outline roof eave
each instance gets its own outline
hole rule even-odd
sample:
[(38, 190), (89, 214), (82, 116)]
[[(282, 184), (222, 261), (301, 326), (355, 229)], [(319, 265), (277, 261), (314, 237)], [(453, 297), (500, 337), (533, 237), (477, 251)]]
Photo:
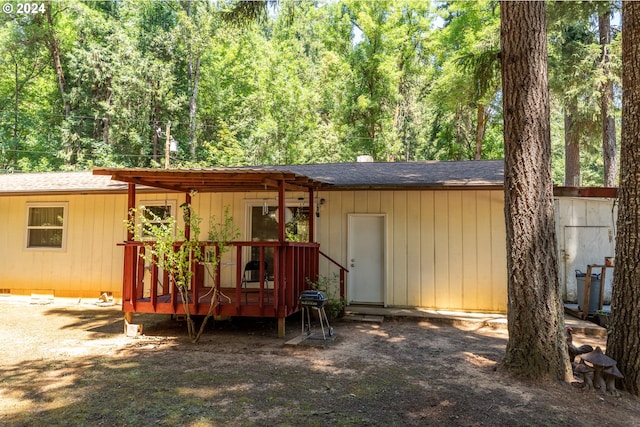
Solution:
[[(86, 195), (112, 195), (127, 194), (127, 187), (112, 189), (73, 189), (51, 190), (38, 190), (40, 189), (30, 190), (8, 191), (0, 192), (0, 197), (21, 196), (57, 196)], [(143, 187), (138, 187), (136, 192), (145, 193), (165, 193), (167, 190), (157, 188)]]
[(559, 197), (569, 197), (592, 198), (617, 198), (618, 188), (616, 187), (579, 187), (557, 186), (554, 189), (554, 196)]
[(504, 184), (479, 184), (467, 185), (463, 184), (457, 185), (449, 184), (445, 185), (431, 184), (393, 185), (360, 185), (335, 185), (327, 188), (323, 188), (322, 191), (406, 191), (437, 191), (454, 190), (475, 191), (504, 190)]
[(139, 185), (144, 185), (171, 191), (188, 192), (192, 191), (207, 192), (248, 192), (271, 191), (276, 190), (281, 182), (289, 189), (307, 191), (313, 189), (317, 190), (331, 185), (302, 174), (283, 170), (241, 169), (232, 168), (206, 169), (191, 170), (187, 169), (131, 169), (97, 168), (93, 170), (93, 175), (110, 175), (112, 180)]

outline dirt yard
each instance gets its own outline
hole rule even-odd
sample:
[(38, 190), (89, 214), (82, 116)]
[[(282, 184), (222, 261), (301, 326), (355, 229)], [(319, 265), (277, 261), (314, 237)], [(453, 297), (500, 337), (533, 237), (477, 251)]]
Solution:
[[(387, 319), (382, 323), (343, 321), (333, 322), (337, 338), (330, 344), (289, 346), (277, 336), (276, 322), (252, 319), (215, 322), (197, 346), (187, 342), (184, 322), (170, 320), (167, 316), (136, 316), (135, 323), (144, 323), (144, 337), (133, 338), (122, 335), (122, 315), (117, 308), (101, 308), (88, 305), (34, 305), (0, 297), (0, 316), (2, 320), (0, 358), (0, 426), (138, 426), (149, 425), (201, 427), (210, 426), (391, 426), (395, 425), (484, 426), (640, 426), (640, 402), (626, 393), (618, 398), (585, 391), (577, 386), (560, 383), (532, 384), (511, 378), (499, 367), (507, 339), (506, 331), (468, 325), (463, 327), (411, 319)], [(604, 340), (576, 334), (573, 342), (604, 346)], [(299, 320), (288, 320), (287, 340), (299, 335)]]

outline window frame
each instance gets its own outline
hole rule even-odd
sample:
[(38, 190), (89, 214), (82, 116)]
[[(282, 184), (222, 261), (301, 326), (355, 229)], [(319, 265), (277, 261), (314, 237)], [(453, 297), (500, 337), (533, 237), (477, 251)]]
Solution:
[[(172, 230), (174, 237), (176, 232), (177, 220), (176, 213), (177, 211), (177, 200), (149, 200), (145, 201), (142, 201), (138, 204), (139, 208), (160, 207), (170, 207), (170, 217), (173, 217), (176, 221), (174, 223), (174, 229)], [(143, 241), (149, 241), (153, 240), (153, 236), (145, 234), (143, 229), (143, 234), (141, 237)], [(139, 215), (136, 219), (137, 223), (140, 223), (140, 218)], [(156, 223), (161, 223), (164, 221), (160, 221)], [(157, 222), (151, 221), (155, 223)]]
[[(66, 252), (67, 248), (67, 239), (69, 219), (69, 202), (26, 202), (25, 237), (24, 249), (28, 251), (49, 252)], [(63, 208), (63, 217), (62, 226), (31, 226), (29, 223), (31, 209), (36, 209), (39, 208)], [(60, 246), (30, 246), (30, 236), (32, 230), (62, 230), (61, 242)]]
[[(253, 229), (252, 224), (252, 211), (254, 207), (262, 207), (266, 201), (269, 208), (278, 208), (278, 202), (277, 197), (269, 197), (271, 198), (257, 199), (244, 199), (244, 230), (245, 240), (250, 241), (252, 240)], [(300, 208), (309, 209), (309, 205), (308, 200), (303, 200), (291, 198), (285, 198), (285, 208)], [(308, 215), (312, 215), (312, 212), (308, 212)], [(307, 242), (309, 235), (307, 231)]]

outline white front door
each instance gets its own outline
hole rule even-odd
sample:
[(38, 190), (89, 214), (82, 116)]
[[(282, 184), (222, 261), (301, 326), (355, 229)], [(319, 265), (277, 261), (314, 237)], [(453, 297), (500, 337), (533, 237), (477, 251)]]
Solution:
[(349, 219), (349, 237), (348, 264), (349, 274), (347, 296), (347, 303), (384, 304), (384, 295), (386, 267), (385, 262), (385, 216), (381, 214), (350, 214)]

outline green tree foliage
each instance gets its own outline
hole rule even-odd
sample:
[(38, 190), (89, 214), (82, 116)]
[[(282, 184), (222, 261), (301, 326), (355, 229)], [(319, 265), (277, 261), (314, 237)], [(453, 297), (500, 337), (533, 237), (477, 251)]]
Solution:
[(484, 1), (475, 2), (451, 2), (438, 10), (444, 21), (444, 26), (433, 41), (436, 58), (436, 72), (429, 98), (433, 108), (434, 119), (431, 123), (431, 138), (434, 144), (430, 147), (429, 156), (440, 159), (502, 158), (503, 149), (501, 130), (501, 101), (499, 97), (500, 81), (499, 40), (499, 28), (500, 22), (499, 7), (495, 1)]
[[(557, 2), (550, 5), (549, 11), (550, 21), (548, 34), (549, 40), (549, 55), (550, 87), (553, 101), (558, 107), (558, 115), (552, 116), (552, 122), (562, 122), (564, 134), (560, 137), (564, 143), (564, 149), (559, 148), (555, 153), (565, 155), (557, 160), (564, 163), (564, 172), (560, 172), (561, 168), (556, 166), (555, 181), (569, 185), (603, 185), (602, 120), (600, 114), (602, 90), (602, 83), (607, 79), (613, 79), (619, 90), (620, 55), (620, 42), (619, 38), (612, 43), (609, 50), (610, 64), (605, 64), (602, 60), (602, 50), (598, 36), (598, 15), (604, 11), (611, 11), (613, 6), (606, 2), (582, 4), (570, 2)], [(613, 72), (609, 73), (609, 67)]]
[(47, 124), (51, 119), (50, 113), (55, 102), (55, 83), (48, 74), (48, 54), (34, 30), (33, 25), (22, 29), (19, 22), (6, 21), (0, 30), (0, 103), (0, 142), (2, 140), (0, 156), (0, 169), (5, 170), (24, 164), (27, 169), (46, 169), (60, 165), (49, 160), (38, 165), (37, 159), (38, 153), (49, 151), (51, 146), (55, 147), (56, 141), (47, 138)]
[[(503, 154), (499, 40), (499, 2), (488, 0), (473, 2), (432, 2), (405, 0), (345, 0), (337, 1), (285, 0), (266, 2), (187, 0), (96, 1), (64, 0), (45, 3), (44, 11), (32, 14), (2, 13), (0, 23), (0, 170), (14, 171), (85, 169), (94, 166), (158, 167), (163, 164), (167, 124), (178, 148), (171, 156), (171, 166), (219, 166), (354, 161), (357, 155), (368, 154), (380, 161), (393, 161), (501, 158)], [(619, 76), (619, 37), (614, 37), (609, 49), (610, 73), (603, 77), (597, 36), (597, 16), (607, 4), (581, 4), (551, 5), (549, 35), (551, 58), (554, 179), (557, 184), (564, 180), (564, 122), (567, 100), (572, 99), (578, 113), (573, 118), (579, 129), (582, 184), (602, 182), (602, 159), (598, 145), (600, 82)]]
[[(229, 249), (228, 243), (238, 238), (239, 232), (228, 212), (228, 207), (225, 207), (224, 218), (219, 223), (214, 216), (210, 217), (208, 239), (204, 244), (199, 240), (201, 219), (193, 210), (190, 204), (182, 205), (185, 227), (180, 227), (174, 217), (160, 218), (144, 206), (139, 210), (133, 209), (125, 225), (138, 241), (143, 241), (145, 250), (140, 254), (146, 261), (155, 265), (168, 274), (171, 281), (177, 288), (187, 320), (188, 334), (193, 344), (198, 342), (217, 303), (221, 285), (216, 282), (215, 275), (212, 276), (213, 284), (208, 312), (198, 329), (190, 313), (190, 292), (192, 280), (195, 274), (194, 265), (206, 259), (210, 265), (211, 271), (216, 271), (222, 257)], [(209, 250), (210, 256), (206, 256)]]
[(342, 2), (342, 10), (349, 16), (354, 32), (353, 45), (348, 57), (351, 72), (348, 79), (342, 119), (349, 124), (346, 137), (353, 154), (369, 154), (378, 160), (406, 159), (411, 149), (410, 139), (421, 138), (421, 131), (416, 127), (409, 128), (413, 122), (420, 121), (419, 109), (416, 105), (416, 97), (424, 88), (424, 79), (420, 78), (428, 68), (422, 60), (427, 39), (431, 31), (428, 4), (424, 2), (394, 1), (390, 0), (373, 2), (355, 0)]

